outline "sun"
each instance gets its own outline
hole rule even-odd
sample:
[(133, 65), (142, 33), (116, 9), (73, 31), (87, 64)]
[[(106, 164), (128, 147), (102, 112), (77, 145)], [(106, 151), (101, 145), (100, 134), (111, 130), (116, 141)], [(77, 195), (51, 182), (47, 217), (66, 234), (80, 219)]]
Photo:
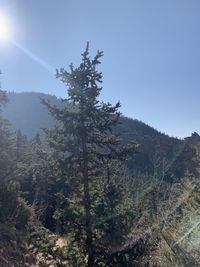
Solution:
[(6, 41), (10, 39), (11, 37), (11, 27), (9, 18), (4, 14), (0, 12), (0, 41)]

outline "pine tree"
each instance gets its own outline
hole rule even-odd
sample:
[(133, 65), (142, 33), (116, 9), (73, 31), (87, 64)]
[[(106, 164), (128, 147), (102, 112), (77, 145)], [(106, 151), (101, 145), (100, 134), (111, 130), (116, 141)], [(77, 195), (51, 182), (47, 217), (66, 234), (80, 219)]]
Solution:
[(7, 100), (6, 92), (0, 89), (0, 208), (0, 223), (5, 223), (13, 225), (17, 228), (24, 228), (27, 222), (30, 215), (25, 203), (20, 197), (19, 187), (18, 172), (17, 164), (18, 162), (15, 143), (15, 138), (9, 128), (10, 124), (1, 114), (3, 106), (6, 104)]
[[(59, 202), (68, 207), (66, 213), (67, 220), (72, 222), (68, 224), (77, 231), (79, 238), (79, 247), (83, 242), (83, 253), (85, 253), (87, 260), (87, 267), (95, 266), (97, 250), (97, 245), (95, 240), (98, 239), (94, 224), (95, 218), (95, 205), (96, 201), (95, 196), (97, 195), (99, 179), (103, 176), (105, 171), (109, 166), (109, 162), (113, 159), (124, 159), (127, 154), (133, 151), (135, 145), (131, 144), (125, 148), (120, 147), (120, 137), (113, 132), (113, 127), (117, 124), (121, 114), (118, 110), (120, 106), (119, 102), (114, 106), (109, 103), (100, 102), (98, 98), (101, 92), (102, 73), (97, 70), (97, 67), (100, 63), (100, 59), (103, 55), (103, 52), (98, 51), (95, 57), (92, 60), (89, 55), (89, 46), (88, 43), (86, 49), (82, 56), (82, 61), (79, 67), (75, 68), (71, 63), (69, 72), (62, 68), (57, 72), (57, 76), (68, 88), (68, 98), (62, 101), (66, 104), (64, 108), (57, 108), (44, 99), (43, 102), (47, 107), (52, 116), (58, 121), (57, 128), (50, 130), (45, 130), (48, 140), (63, 171), (64, 183), (68, 190), (62, 194), (58, 194), (60, 198)], [(64, 207), (57, 211), (56, 216), (61, 219), (60, 214)], [(77, 210), (78, 205), (84, 208)]]
[[(14, 149), (11, 134), (9, 130), (9, 125), (8, 121), (3, 118), (1, 114), (0, 115), (0, 205), (1, 209), (0, 214), (0, 222), (5, 221), (14, 214), (16, 207), (16, 203), (17, 195), (15, 189), (16, 184), (13, 180), (12, 174), (13, 174)], [(5, 91), (1, 90), (0, 91), (0, 113), (2, 110), (3, 106), (7, 101), (7, 99)]]

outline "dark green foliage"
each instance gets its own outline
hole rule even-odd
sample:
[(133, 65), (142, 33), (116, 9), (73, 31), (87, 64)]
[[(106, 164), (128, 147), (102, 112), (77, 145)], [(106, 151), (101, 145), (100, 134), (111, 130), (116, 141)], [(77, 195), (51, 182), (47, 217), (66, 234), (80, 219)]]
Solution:
[[(122, 242), (123, 237), (123, 233), (118, 234), (119, 227), (129, 228), (126, 224), (125, 219), (120, 213), (120, 206), (123, 202), (123, 187), (109, 181), (111, 175), (106, 172), (109, 168), (110, 163), (115, 159), (124, 160), (135, 148), (135, 142), (124, 147), (120, 145), (120, 139), (118, 135), (113, 132), (113, 127), (117, 125), (120, 115), (118, 111), (119, 103), (113, 106), (109, 103), (104, 103), (97, 100), (102, 89), (99, 85), (102, 81), (102, 74), (98, 72), (96, 68), (100, 62), (103, 53), (98, 51), (95, 57), (92, 60), (89, 55), (88, 46), (82, 56), (82, 61), (79, 67), (75, 68), (71, 64), (69, 73), (63, 69), (57, 72), (57, 77), (68, 86), (68, 99), (64, 100), (65, 106), (61, 108), (51, 104), (46, 100), (43, 101), (52, 115), (58, 122), (58, 126), (51, 130), (45, 130), (49, 144), (54, 153), (54, 157), (57, 162), (62, 173), (59, 179), (63, 184), (62, 190), (57, 193), (57, 206), (54, 216), (62, 225), (62, 230), (69, 234), (73, 246), (75, 243), (79, 250), (80, 258), (86, 258), (85, 263), (88, 267), (101, 264), (101, 255), (108, 254), (108, 249), (112, 247), (111, 240), (114, 238), (113, 242)], [(73, 262), (73, 266), (77, 266), (78, 262)]]
[[(20, 192), (19, 190), (20, 186), (18, 172), (18, 158), (22, 155), (19, 149), (20, 141), (17, 146), (15, 136), (10, 132), (9, 125), (8, 121), (3, 118), (1, 112), (3, 106), (7, 101), (5, 92), (0, 90), (0, 266), (24, 266), (26, 261), (23, 257), (27, 251), (26, 243), (27, 239), (27, 233), (28, 223), (30, 219), (32, 214), (32, 210), (28, 207), (26, 203), (20, 196)], [(18, 142), (20, 139), (20, 133), (18, 133)], [(31, 258), (27, 259), (33, 262)]]
[(199, 167), (198, 162), (196, 159), (197, 156), (196, 153), (195, 145), (197, 145), (199, 141), (193, 136), (192, 137), (186, 138), (182, 144), (181, 150), (176, 152), (178, 153), (177, 154), (169, 169), (167, 171), (164, 177), (166, 181), (174, 182), (179, 180), (183, 177), (184, 177), (186, 173), (192, 173), (196, 176), (198, 176), (198, 169)]
[[(7, 222), (12, 223), (15, 227), (19, 229), (23, 228), (27, 225), (31, 212), (24, 201), (20, 198), (19, 189), (20, 188), (18, 166), (19, 160), (23, 154), (21, 150), (22, 146), (22, 136), (19, 130), (17, 136), (17, 141), (15, 141), (15, 136), (11, 133), (9, 129), (9, 125), (8, 121), (3, 118), (0, 113), (0, 223)], [(0, 111), (7, 100), (5, 92), (0, 91)]]
[(135, 120), (128, 118), (124, 117), (120, 119), (121, 123), (116, 127), (116, 131), (119, 132), (124, 143), (126, 143), (132, 140), (136, 140), (139, 145), (138, 149), (138, 153), (128, 162), (128, 167), (132, 170), (150, 174), (151, 175), (155, 175), (160, 178), (162, 178), (163, 162), (166, 168), (170, 168), (177, 156), (177, 153), (181, 152), (184, 145), (184, 141), (176, 138), (170, 137), (157, 131), (151, 127), (140, 121)]
[(23, 196), (26, 200), (34, 209), (36, 214), (42, 223), (48, 228), (55, 231), (55, 222), (53, 218), (53, 214), (55, 210), (55, 194), (58, 190), (60, 184), (56, 184), (56, 180), (59, 175), (59, 170), (55, 160), (54, 161), (50, 153), (40, 141), (39, 134), (34, 139), (28, 142), (25, 147), (24, 154), (26, 157), (22, 160), (18, 166), (20, 179), (20, 186)]
[[(9, 130), (9, 126), (8, 122), (0, 115), (0, 221), (3, 222), (14, 218), (17, 207), (18, 193), (17, 195), (18, 186), (17, 182), (14, 176), (15, 168), (16, 165), (15, 150), (13, 138)], [(4, 105), (6, 101), (6, 96), (4, 91), (0, 91), (0, 110), (2, 109), (2, 105)]]

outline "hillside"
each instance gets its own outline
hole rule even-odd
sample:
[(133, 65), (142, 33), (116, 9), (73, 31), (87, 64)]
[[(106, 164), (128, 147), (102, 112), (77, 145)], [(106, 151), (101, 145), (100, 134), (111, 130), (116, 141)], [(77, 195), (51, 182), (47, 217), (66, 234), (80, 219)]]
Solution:
[[(172, 138), (137, 120), (121, 117), (120, 122), (115, 131), (120, 134), (124, 145), (134, 140), (138, 143), (137, 151), (125, 165), (119, 165), (114, 162), (109, 168), (115, 185), (120, 186), (107, 192), (108, 186), (101, 188), (101, 183), (93, 185), (95, 197), (99, 189), (106, 193), (112, 204), (117, 203), (120, 197), (123, 201), (117, 207), (117, 213), (112, 215), (115, 220), (111, 222), (116, 228), (113, 234), (124, 238), (123, 242), (112, 243), (106, 251), (110, 266), (116, 266), (115, 261), (119, 262), (119, 267), (126, 266), (151, 266), (160, 267), (199, 266), (199, 214), (198, 210), (199, 202), (199, 166), (200, 136), (196, 133), (183, 140)], [(12, 135), (3, 135), (2, 144), (2, 168), (3, 174), (7, 179), (7, 170), (3, 166), (7, 166), (8, 170), (13, 170), (10, 175), (18, 180), (17, 187), (2, 188), (0, 199), (2, 206), (0, 217), (0, 265), (5, 266), (30, 266), (34, 264), (38, 266), (68, 266), (68, 259), (65, 255), (69, 240), (71, 236), (65, 236), (70, 231), (66, 228), (66, 219), (68, 215), (68, 208), (65, 197), (69, 193), (79, 197), (78, 191), (73, 191), (73, 181), (66, 185), (67, 173), (61, 171), (59, 163), (42, 144), (31, 141), (38, 131), (42, 134), (41, 127), (52, 128), (55, 123), (40, 102), (41, 97), (47, 99), (56, 106), (62, 107), (62, 102), (54, 96), (37, 93), (8, 93), (9, 102), (4, 111), (4, 116), (10, 121), (13, 131), (21, 130), (22, 134), (18, 134), (14, 145)], [(107, 238), (113, 230), (105, 228), (104, 220), (109, 221), (111, 210), (104, 209), (105, 214), (101, 212), (100, 229), (99, 222), (95, 225), (98, 230), (105, 229)], [(97, 212), (105, 208), (98, 197), (95, 203), (97, 204)], [(127, 227), (127, 232), (122, 233), (121, 224)], [(121, 187), (124, 187), (126, 194), (121, 196)], [(78, 206), (73, 206), (72, 211), (78, 212)], [(100, 242), (100, 248), (104, 243), (104, 237)], [(81, 254), (75, 250), (75, 254), (81, 258)], [(3, 146), (9, 140), (10, 146)], [(23, 134), (28, 135), (28, 139), (24, 138)], [(75, 257), (72, 252), (70, 257)], [(97, 191), (96, 185), (100, 186)], [(72, 219), (75, 214), (71, 213)], [(107, 179), (103, 183), (107, 184)], [(71, 204), (73, 205), (73, 195)], [(114, 196), (116, 190), (116, 199)]]
[(199, 239), (200, 226), (199, 215), (199, 205), (200, 201), (199, 194), (200, 189), (199, 178), (199, 166), (200, 160), (199, 156), (200, 142), (200, 137), (195, 133), (185, 141), (185, 147), (169, 170), (167, 174), (171, 179), (172, 183), (167, 183), (164, 181), (161, 183), (156, 183), (150, 187), (144, 194), (141, 194), (138, 208), (141, 212), (134, 222), (136, 226), (125, 244), (114, 251), (113, 254), (125, 252), (128, 253), (133, 250), (137, 251), (138, 255), (134, 257), (135, 266), (158, 266), (169, 267), (173, 266), (180, 267), (196, 267), (200, 266)]
[(45, 127), (50, 128), (54, 125), (52, 118), (49, 116), (47, 111), (44, 106), (41, 105), (41, 98), (47, 98), (54, 104), (59, 105), (60, 101), (54, 96), (48, 95), (41, 93), (8, 93), (8, 102), (5, 107), (3, 115), (9, 120), (14, 131), (17, 131), (19, 128), (27, 137), (31, 138), (35, 136), (37, 132), (42, 132), (40, 128)]
[[(182, 149), (184, 142), (176, 138), (173, 138), (159, 132), (153, 128), (138, 120), (124, 117), (122, 117), (120, 123), (116, 128), (116, 131), (120, 133), (124, 144), (134, 140), (139, 144), (138, 154), (130, 161), (129, 166), (132, 169), (146, 173), (150, 173), (159, 176), (163, 168), (169, 168), (169, 166), (175, 159)], [(23, 134), (32, 139), (37, 133), (43, 134), (42, 128), (52, 128), (55, 123), (45, 107), (41, 103), (41, 99), (48, 99), (53, 105), (62, 106), (62, 101), (55, 96), (34, 92), (26, 93), (8, 93), (8, 97), (9, 101), (5, 107), (4, 116), (9, 120), (14, 131), (20, 129)]]

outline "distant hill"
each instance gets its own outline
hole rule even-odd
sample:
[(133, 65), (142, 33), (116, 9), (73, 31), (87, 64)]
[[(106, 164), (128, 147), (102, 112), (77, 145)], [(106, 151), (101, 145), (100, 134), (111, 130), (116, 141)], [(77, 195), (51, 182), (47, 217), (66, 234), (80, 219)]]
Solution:
[(49, 99), (53, 104), (58, 105), (60, 104), (60, 100), (55, 96), (50, 95), (46, 95), (42, 93), (36, 93), (32, 92), (30, 93), (8, 93), (8, 97), (9, 101), (5, 107), (4, 112), (4, 116), (9, 120), (14, 131), (21, 130), (23, 134), (30, 138), (34, 137), (38, 131), (41, 133), (41, 128), (45, 127), (50, 128), (55, 124), (53, 120), (46, 109), (41, 103), (41, 98)]
[[(121, 120), (121, 124), (118, 125), (116, 130), (121, 134), (124, 144), (132, 140), (136, 140), (140, 144), (139, 152), (131, 161), (130, 166), (143, 172), (160, 173), (162, 164), (162, 168), (173, 161), (182, 148), (183, 143), (184, 142), (176, 138), (172, 138), (160, 132), (140, 121), (133, 119), (122, 117)], [(55, 96), (33, 92), (25, 92), (23, 93), (8, 93), (8, 97), (9, 101), (4, 110), (4, 116), (9, 120), (14, 131), (20, 129), (23, 134), (32, 139), (38, 132), (42, 134), (42, 128), (52, 128), (55, 123), (52, 117), (48, 113), (47, 109), (41, 104), (41, 99), (48, 99), (53, 105), (62, 106), (62, 101)]]

